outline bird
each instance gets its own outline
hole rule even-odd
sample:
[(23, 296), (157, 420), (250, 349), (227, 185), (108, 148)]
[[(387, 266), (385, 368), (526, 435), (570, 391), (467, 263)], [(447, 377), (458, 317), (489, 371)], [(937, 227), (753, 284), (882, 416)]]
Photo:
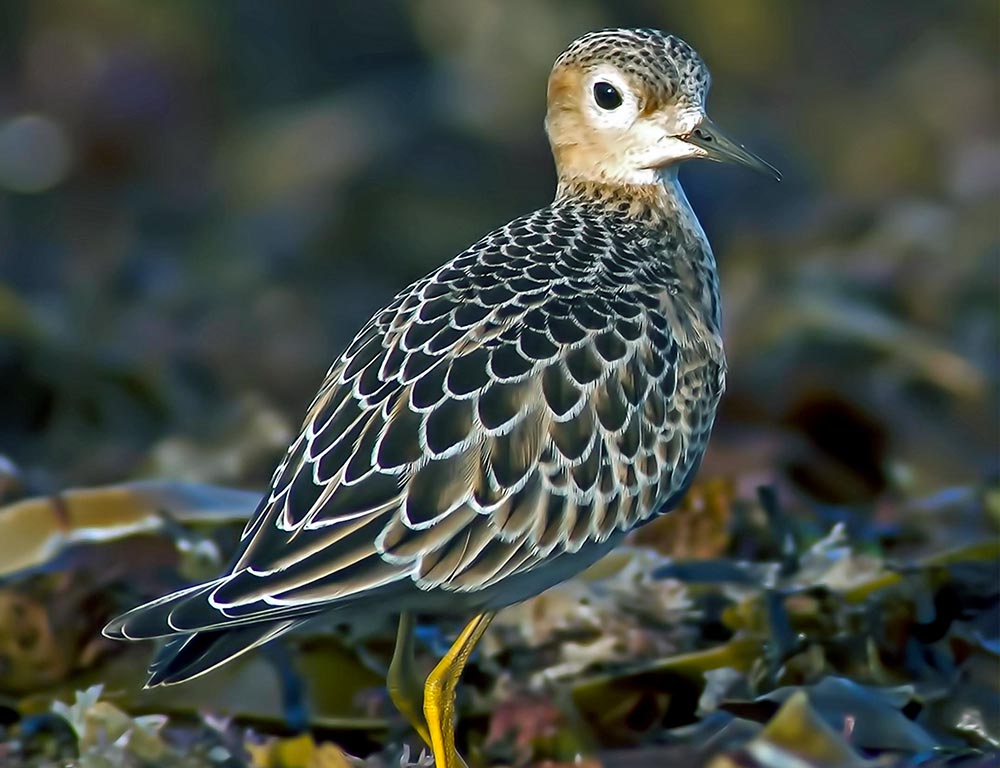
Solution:
[[(386, 674), (390, 698), (430, 749), (438, 768), (466, 765), (455, 746), (455, 694), (462, 669), (496, 612), (576, 575), (618, 545), (630, 531), (675, 507), (689, 487), (703, 457), (726, 380), (718, 274), (712, 250), (678, 180), (679, 164), (693, 157), (738, 164), (781, 178), (772, 166), (725, 135), (705, 114), (711, 74), (696, 51), (679, 37), (651, 29), (607, 29), (583, 34), (557, 56), (548, 80), (545, 125), (558, 176), (554, 201), (495, 230), (401, 292), (370, 318), (329, 369), (223, 575), (132, 609), (106, 625), (105, 636), (130, 640), (166, 638), (149, 669), (148, 686), (176, 684), (200, 675), (321, 615), (398, 617), (395, 652)], [(468, 620), (446, 654), (422, 681), (414, 666), (414, 615), (458, 616)]]

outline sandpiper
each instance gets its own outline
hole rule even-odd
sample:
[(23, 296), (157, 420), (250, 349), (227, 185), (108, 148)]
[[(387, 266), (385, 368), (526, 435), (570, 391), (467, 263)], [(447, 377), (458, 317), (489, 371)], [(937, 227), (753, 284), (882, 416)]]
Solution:
[[(678, 163), (691, 157), (732, 162), (777, 175), (770, 165), (723, 135), (704, 113), (710, 73), (694, 50), (677, 37), (646, 29), (612, 29), (585, 34), (558, 56), (549, 78), (546, 125), (559, 177), (554, 202), (495, 230), (398, 295), (366, 323), (326, 377), (224, 574), (129, 611), (106, 627), (107, 636), (126, 639), (169, 638), (151, 666), (148, 686), (174, 684), (198, 676), (322, 613), (400, 616), (396, 650), (387, 675), (391, 698), (432, 751), (438, 768), (464, 765), (454, 744), (454, 693), (462, 668), (496, 611), (567, 579), (605, 555), (635, 527), (671, 509), (690, 485), (705, 449), (726, 378), (717, 272), (712, 251), (677, 179)], [(412, 615), (417, 612), (474, 616), (424, 682), (413, 667)]]

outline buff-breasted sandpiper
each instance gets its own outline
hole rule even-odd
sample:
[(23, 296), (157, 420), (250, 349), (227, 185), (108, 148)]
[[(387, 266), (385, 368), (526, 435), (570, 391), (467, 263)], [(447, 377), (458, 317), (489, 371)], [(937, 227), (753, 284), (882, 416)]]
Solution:
[[(496, 611), (573, 576), (616, 546), (630, 530), (675, 506), (697, 471), (725, 385), (718, 277), (712, 250), (677, 180), (678, 163), (691, 157), (733, 162), (773, 174), (772, 167), (723, 135), (705, 115), (710, 73), (694, 50), (681, 39), (653, 30), (611, 29), (576, 39), (556, 60), (549, 79), (546, 125), (559, 176), (553, 203), (505, 224), (402, 292), (368, 321), (331, 368), (224, 575), (135, 608), (109, 624), (104, 632), (115, 639), (170, 638), (152, 664), (149, 685), (178, 683), (208, 671), (324, 612), (400, 615), (397, 649), (388, 674), (391, 697), (433, 752), (439, 768), (463, 765), (454, 745), (454, 693), (462, 667)], [(412, 667), (412, 615), (416, 612), (474, 616), (423, 684)]]

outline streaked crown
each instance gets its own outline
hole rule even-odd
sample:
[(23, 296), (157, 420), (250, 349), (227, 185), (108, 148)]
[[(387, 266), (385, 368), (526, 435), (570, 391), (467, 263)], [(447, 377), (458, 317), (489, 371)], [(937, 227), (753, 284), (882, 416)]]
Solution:
[(588, 72), (604, 64), (610, 64), (616, 68), (653, 100), (645, 108), (681, 101), (693, 106), (703, 107), (710, 84), (710, 73), (702, 60), (693, 48), (680, 38), (652, 29), (607, 29), (588, 33), (572, 42), (556, 60), (553, 71), (565, 66), (574, 66)]

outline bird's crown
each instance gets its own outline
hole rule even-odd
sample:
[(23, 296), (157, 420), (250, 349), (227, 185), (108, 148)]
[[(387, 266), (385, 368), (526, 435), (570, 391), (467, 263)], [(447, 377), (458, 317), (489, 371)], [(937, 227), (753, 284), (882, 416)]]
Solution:
[(587, 71), (605, 64), (612, 65), (661, 104), (673, 101), (684, 101), (694, 106), (703, 106), (710, 83), (710, 73), (697, 52), (681, 38), (652, 29), (618, 29), (597, 30), (584, 35), (572, 42), (557, 59), (553, 69), (571, 66)]

